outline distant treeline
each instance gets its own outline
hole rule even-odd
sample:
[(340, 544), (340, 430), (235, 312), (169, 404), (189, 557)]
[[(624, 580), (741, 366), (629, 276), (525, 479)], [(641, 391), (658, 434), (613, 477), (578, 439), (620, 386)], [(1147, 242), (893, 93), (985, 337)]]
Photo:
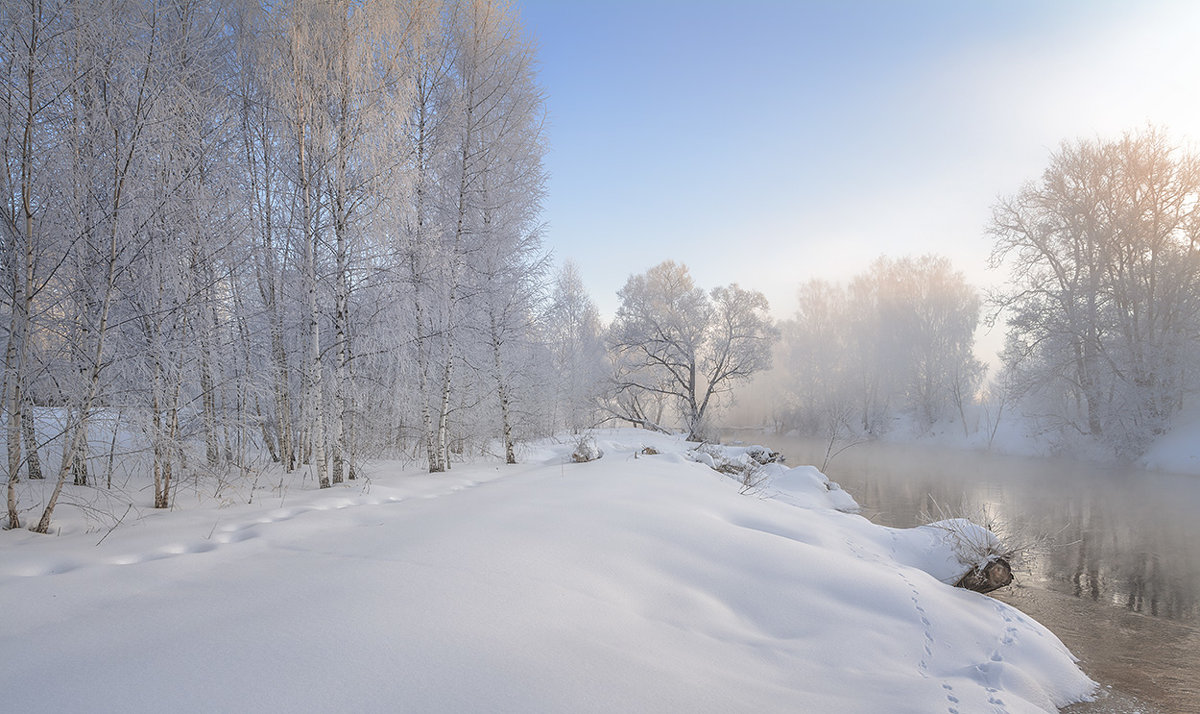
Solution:
[[(845, 287), (815, 280), (800, 289), (798, 313), (782, 325), (783, 337), (771, 382), (769, 419), (778, 427), (821, 436), (877, 436), (902, 424), (919, 436), (938, 424), (959, 421), (966, 437), (984, 431), (982, 442), (990, 442), (1003, 418), (1019, 418), (1028, 436), (1065, 450), (1101, 448), (1125, 460), (1139, 456), (1200, 389), (1200, 156), (1171, 144), (1162, 131), (1148, 130), (1111, 141), (1068, 142), (1053, 154), (1043, 177), (997, 203), (987, 232), (993, 242), (992, 267), (1008, 270), (1004, 289), (982, 297), (942, 258), (880, 260)], [(989, 377), (973, 354), (974, 336), (983, 317), (1008, 331), (999, 369)]]

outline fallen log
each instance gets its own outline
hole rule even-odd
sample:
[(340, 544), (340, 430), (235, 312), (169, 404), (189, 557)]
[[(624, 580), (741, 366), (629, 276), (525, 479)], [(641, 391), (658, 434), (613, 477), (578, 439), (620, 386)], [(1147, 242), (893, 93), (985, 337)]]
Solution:
[(987, 593), (1008, 585), (1012, 582), (1013, 578), (1011, 567), (1006, 559), (997, 557), (990, 560), (981, 567), (974, 568), (961, 577), (954, 586), (982, 593)]

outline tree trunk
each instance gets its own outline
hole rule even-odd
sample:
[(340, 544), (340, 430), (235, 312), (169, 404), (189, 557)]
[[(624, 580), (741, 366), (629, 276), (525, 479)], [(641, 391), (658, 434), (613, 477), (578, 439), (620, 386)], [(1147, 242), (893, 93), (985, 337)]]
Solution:
[(77, 430), (81, 437), (76, 448), (71, 455), (71, 471), (74, 485), (81, 486), (87, 486), (89, 479), (87, 458), (89, 449), (90, 433), (89, 423), (90, 419), (86, 412), (80, 414)]
[[(179, 376), (174, 385), (169, 414), (167, 439), (167, 445), (174, 453), (175, 459), (167, 459), (164, 470), (163, 489), (160, 502), (156, 504), (156, 508), (170, 508), (171, 503), (170, 499), (174, 482), (186, 474), (186, 460), (180, 436), (179, 414), (180, 408), (180, 396), (182, 384), (182, 364), (180, 364)], [(177, 462), (178, 470), (173, 468)], [(182, 354), (179, 361), (183, 361)]]
[(501, 347), (496, 318), (492, 316), (490, 320), (491, 335), (497, 390), (501, 416), (502, 436), (505, 452), (506, 464), (517, 464), (515, 454), (509, 410), (509, 400), (505, 383), (501, 357)]
[(10, 528), (19, 527), (19, 519), (15, 504), (15, 485), (18, 481), (21, 467), (21, 421), (22, 412), (20, 403), (21, 393), (19, 382), (20, 369), (17, 365), (16, 328), (10, 332), (5, 358), (8, 374), (5, 385), (9, 391), (7, 409), (7, 459), (9, 490), (9, 518)]
[(163, 483), (165, 445), (162, 406), (162, 372), (160, 364), (156, 359), (152, 384), (151, 409), (153, 476), (153, 483), (154, 503), (156, 508), (161, 507), (160, 503), (166, 501), (161, 497), (165, 491)]
[[(325, 461), (322, 380), (316, 263), (319, 235), (318, 235), (316, 210), (313, 205), (315, 188), (309, 169), (307, 125), (309, 114), (313, 109), (302, 91), (303, 76), (296, 76), (295, 81), (295, 101), (298, 159), (298, 186), (301, 202), (304, 250), (304, 272), (307, 294), (305, 320), (308, 343), (308, 353), (305, 359), (307, 430), (308, 443), (312, 453), (310, 465), (320, 488), (330, 488), (330, 483)], [(294, 48), (292, 52), (302, 52), (301, 48)]]
[(308, 258), (308, 312), (307, 317), (309, 334), (308, 377), (308, 393), (307, 397), (309, 417), (308, 436), (312, 455), (311, 466), (316, 475), (320, 489), (331, 487), (326, 461), (323, 413), (322, 373), (320, 345), (320, 333), (317, 313), (314, 236), (313, 240), (307, 242)]
[(112, 479), (114, 468), (114, 459), (118, 433), (121, 422), (121, 416), (119, 412), (113, 423), (112, 435), (110, 441), (110, 449), (108, 455), (106, 466), (106, 488), (111, 490), (112, 486)]
[(450, 350), (450, 344), (446, 345), (446, 362), (443, 374), (441, 394), (438, 418), (437, 441), (436, 445), (439, 463), (439, 471), (450, 470), (448, 426), (449, 409), (453, 374), (453, 360)]
[(445, 471), (441, 452), (438, 448), (438, 443), (430, 401), (431, 397), (429, 390), (429, 374), (430, 364), (428, 338), (424, 333), (424, 316), (420, 298), (416, 298), (417, 331), (418, 377), (418, 392), (420, 399), (420, 408), (429, 472), (434, 473)]
[(23, 407), (22, 426), (25, 444), (28, 478), (32, 480), (40, 480), (44, 478), (41, 466), (34, 417), (32, 408), (27, 400)]
[(202, 408), (205, 439), (207, 465), (211, 468), (215, 468), (219, 462), (219, 448), (217, 432), (217, 425), (215, 384), (212, 372), (211, 353), (203, 344), (208, 341), (202, 338), (200, 374), (200, 386), (202, 397)]
[(284, 344), (282, 318), (277, 305), (270, 305), (272, 358), (276, 415), (278, 426), (279, 454), (286, 473), (295, 471), (297, 452), (291, 414), (291, 402), (289, 396), (289, 370), (286, 350)]
[(16, 488), (17, 478), (14, 474), (10, 473), (7, 485), (7, 509), (8, 523), (7, 527), (11, 529), (20, 528), (20, 523), (19, 512), (17, 507)]
[(426, 191), (428, 124), (427, 104), (431, 101), (429, 94), (430, 90), (423, 75), (418, 77), (417, 115), (415, 162), (417, 174), (414, 178), (415, 188), (415, 229), (408, 238), (408, 266), (412, 284), (413, 304), (415, 317), (418, 384), (423, 439), (430, 473), (444, 472), (445, 468), (437, 436), (431, 405), (433, 396), (430, 392), (430, 336), (426, 323), (425, 265), (421, 259), (422, 251), (426, 250), (425, 222), (426, 202)]

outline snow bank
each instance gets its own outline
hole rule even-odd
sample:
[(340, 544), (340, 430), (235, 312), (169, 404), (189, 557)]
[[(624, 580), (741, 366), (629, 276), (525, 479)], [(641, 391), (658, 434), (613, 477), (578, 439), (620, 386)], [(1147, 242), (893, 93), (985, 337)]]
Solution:
[(522, 465), (472, 464), (437, 477), (377, 464), (368, 485), (260, 494), (255, 504), (155, 514), (109, 534), (79, 532), (42, 538), (23, 532), (0, 533), (1, 688), (10, 711), (114, 711), (711, 712), (1045, 712), (1087, 696), (1095, 688), (1054, 635), (1009, 605), (941, 583), (938, 570), (956, 557), (941, 528), (890, 530), (836, 509), (844, 502), (816, 470), (770, 464), (770, 485), (744, 496), (738, 482), (690, 459), (688, 443), (632, 429), (597, 433), (602, 459), (570, 463), (572, 445), (544, 443), (525, 449)]
[(811, 466), (800, 466), (783, 472), (768, 481), (766, 492), (773, 498), (803, 508), (827, 508), (845, 512), (855, 512), (860, 510), (859, 504), (835, 482), (830, 481), (822, 472)]

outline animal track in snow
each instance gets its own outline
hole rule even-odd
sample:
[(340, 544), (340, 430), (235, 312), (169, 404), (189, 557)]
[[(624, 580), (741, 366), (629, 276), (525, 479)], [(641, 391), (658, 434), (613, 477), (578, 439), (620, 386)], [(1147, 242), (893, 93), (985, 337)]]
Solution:
[(198, 541), (190, 543), (168, 545), (149, 552), (128, 554), (122, 555), (107, 559), (106, 563), (112, 565), (131, 565), (169, 558), (181, 555), (211, 552), (217, 548), (217, 544), (206, 541)]
[(922, 626), (924, 640), (923, 647), (923, 654), (917, 666), (924, 678), (928, 676), (929, 659), (933, 654), (932, 647), (934, 640), (931, 629), (931, 622), (928, 618), (926, 609), (920, 604), (919, 593), (916, 587), (901, 569), (896, 571), (911, 593), (910, 599), (917, 613)]
[[(1002, 603), (994, 602), (993, 605), (1004, 623), (1005, 628), (998, 647), (992, 658), (995, 661), (1002, 661), (1001, 649), (1017, 644), (1018, 639), (1018, 631), (1016, 626), (1017, 622), (1014, 618), (1012, 609), (1008, 606)], [(1018, 617), (1023, 623), (1024, 619)]]
[[(182, 543), (173, 543), (139, 552), (127, 552), (85, 561), (55, 558), (25, 563), (11, 563), (0, 569), (0, 573), (20, 577), (37, 577), (66, 574), (79, 569), (96, 565), (128, 566), (185, 555), (211, 552), (223, 546), (247, 541), (261, 537), (261, 526), (290, 520), (305, 513), (316, 511), (340, 510), (353, 507), (392, 504), (408, 500), (412, 496), (391, 496), (380, 498), (358, 496), (354, 497), (330, 498), (307, 505), (276, 509), (248, 517), (243, 521), (215, 527), (210, 535), (201, 540)], [(456, 484), (443, 491), (428, 495), (433, 498), (469, 489), (486, 482), (470, 482), (463, 484)]]
[(947, 710), (949, 714), (960, 714), (957, 706), (961, 701), (955, 696), (953, 687), (947, 683), (943, 683), (942, 686), (946, 693), (946, 699), (949, 705)]

